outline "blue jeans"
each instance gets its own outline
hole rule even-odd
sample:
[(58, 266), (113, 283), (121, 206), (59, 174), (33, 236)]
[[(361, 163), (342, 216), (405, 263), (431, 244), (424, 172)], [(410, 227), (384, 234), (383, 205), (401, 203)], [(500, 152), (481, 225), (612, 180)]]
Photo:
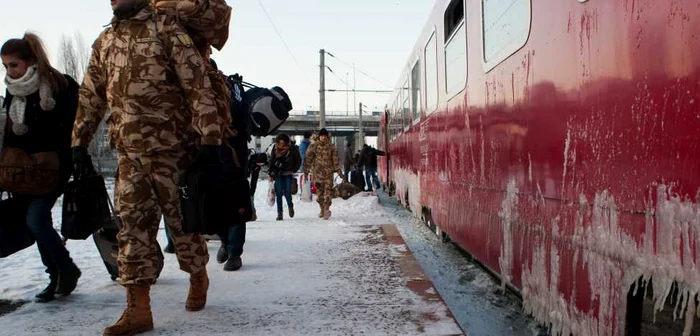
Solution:
[[(366, 185), (368, 189), (369, 190), (373, 190), (375, 186), (379, 187), (380, 183), (377, 176), (377, 168), (371, 168), (365, 167), (365, 175)], [(371, 180), (374, 181), (374, 187), (371, 181)]]
[(174, 244), (169, 232), (168, 226), (166, 222), (164, 222), (164, 227), (167, 240), (167, 246), (174, 246)]
[(293, 175), (285, 175), (276, 177), (275, 182), (275, 188), (277, 208), (278, 213), (283, 211), (282, 199), (283, 195), (286, 200), (289, 210), (294, 208), (291, 191), (292, 187)]
[(38, 247), (42, 262), (46, 267), (46, 272), (53, 276), (58, 276), (59, 272), (71, 270), (73, 264), (72, 260), (59, 235), (53, 227), (52, 215), (51, 211), (59, 195), (54, 194), (45, 196), (31, 197), (26, 218), (27, 225), (34, 236)]
[(243, 252), (243, 247), (245, 242), (246, 230), (246, 224), (242, 223), (233, 226), (219, 233), (220, 238), (223, 245), (228, 252), (229, 258), (233, 258), (240, 257)]

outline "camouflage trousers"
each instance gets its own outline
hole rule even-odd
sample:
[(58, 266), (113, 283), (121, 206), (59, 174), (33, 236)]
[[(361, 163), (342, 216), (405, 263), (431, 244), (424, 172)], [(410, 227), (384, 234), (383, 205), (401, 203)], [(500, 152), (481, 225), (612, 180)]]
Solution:
[(321, 208), (322, 209), (329, 209), (331, 205), (334, 191), (333, 192), (334, 183), (332, 178), (326, 178), (313, 181), (316, 187), (317, 191), (317, 201)]
[(194, 274), (206, 267), (209, 257), (205, 240), (200, 234), (186, 234), (182, 232), (178, 182), (180, 174), (191, 163), (191, 156), (183, 151), (173, 153), (160, 153), (156, 156), (142, 156), (131, 153), (119, 153), (118, 162), (119, 173), (115, 189), (115, 203), (122, 220), (122, 228), (117, 236), (119, 243), (118, 263), (122, 285), (146, 283), (150, 284), (154, 282), (158, 271), (157, 266), (161, 257), (156, 240), (161, 217), (165, 217), (165, 222), (175, 246), (177, 258), (181, 269), (187, 273)]

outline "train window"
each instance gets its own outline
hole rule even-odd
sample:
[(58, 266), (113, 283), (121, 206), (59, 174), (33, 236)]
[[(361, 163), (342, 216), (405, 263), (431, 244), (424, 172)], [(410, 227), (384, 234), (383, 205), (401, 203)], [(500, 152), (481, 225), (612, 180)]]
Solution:
[(414, 66), (412, 72), (411, 81), (412, 95), (412, 105), (413, 119), (414, 123), (420, 119), (421, 107), (421, 86), (420, 63), (419, 59)]
[(525, 45), (529, 36), (531, 23), (531, 0), (482, 0), (482, 11), (484, 66), (487, 71), (491, 70), (498, 64), (507, 58)]
[(446, 44), (452, 35), (462, 23), (464, 20), (464, 0), (452, 0), (448, 6), (445, 12), (444, 19), (444, 36)]
[(426, 113), (428, 114), (434, 112), (438, 106), (438, 76), (437, 69), (438, 71), (436, 34), (434, 32), (426, 45), (424, 52), (425, 68), (425, 76), (426, 108)]
[(445, 46), (445, 86), (447, 97), (450, 98), (463, 90), (466, 84), (467, 70), (467, 57), (466, 26), (463, 20), (461, 24), (457, 29), (452, 37), (450, 38)]
[(410, 98), (409, 83), (409, 79), (406, 79), (402, 89), (403, 93), (402, 97), (403, 101), (403, 118), (404, 122), (403, 125), (406, 129), (410, 126), (411, 122)]

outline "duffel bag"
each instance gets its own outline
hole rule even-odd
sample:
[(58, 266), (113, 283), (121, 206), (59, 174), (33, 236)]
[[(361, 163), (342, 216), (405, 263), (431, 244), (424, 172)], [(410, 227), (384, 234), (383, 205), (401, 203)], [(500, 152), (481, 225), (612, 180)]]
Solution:
[(270, 89), (258, 87), (254, 87), (245, 92), (245, 105), (249, 110), (249, 114), (252, 121), (252, 128), (251, 132), (253, 136), (265, 136), (269, 135), (277, 130), (289, 116), (289, 112), (293, 108), (289, 97), (283, 89), (278, 87), (274, 87)]

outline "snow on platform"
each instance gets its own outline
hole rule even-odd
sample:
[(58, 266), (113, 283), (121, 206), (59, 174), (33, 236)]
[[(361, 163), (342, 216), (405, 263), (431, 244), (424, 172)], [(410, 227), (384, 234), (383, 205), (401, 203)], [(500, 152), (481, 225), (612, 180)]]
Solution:
[[(208, 267), (211, 283), (207, 307), (203, 311), (194, 313), (186, 312), (184, 306), (188, 288), (188, 275), (179, 270), (174, 255), (166, 255), (166, 266), (152, 293), (155, 330), (145, 335), (419, 335), (462, 335), (461, 330), (380, 206), (375, 196), (359, 195), (347, 201), (336, 199), (331, 209), (335, 215), (329, 222), (317, 218), (318, 208), (316, 203), (302, 203), (295, 197), (297, 217), (292, 220), (275, 221), (276, 209), (265, 205), (266, 183), (262, 182), (256, 200), (260, 221), (249, 223), (242, 268), (239, 272), (224, 272), (214, 259), (219, 245), (218, 241), (209, 242), (210, 262)], [(16, 311), (0, 317), (0, 335), (99, 335), (104, 327), (116, 321), (125, 306), (125, 294), (123, 288), (111, 281), (92, 241), (69, 241), (68, 248), (83, 274), (76, 291), (72, 295), (47, 304), (28, 303)], [(0, 299), (30, 301), (48, 282), (35, 246), (0, 261)], [(159, 242), (165, 243), (164, 233), (161, 228)], [(60, 214), (58, 204), (54, 214)]]

